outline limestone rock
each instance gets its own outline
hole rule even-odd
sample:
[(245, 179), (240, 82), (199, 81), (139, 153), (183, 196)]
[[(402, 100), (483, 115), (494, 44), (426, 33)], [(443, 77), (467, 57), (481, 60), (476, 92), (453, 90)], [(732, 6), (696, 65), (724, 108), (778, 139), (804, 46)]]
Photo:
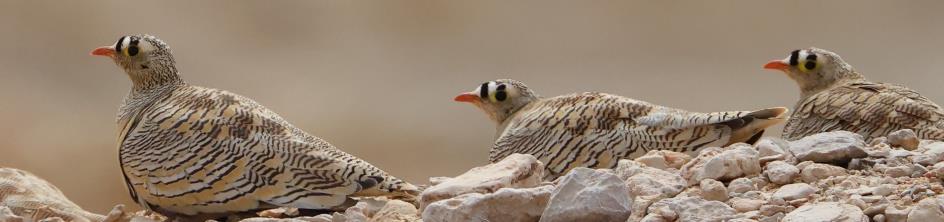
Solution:
[(785, 185), (779, 188), (771, 197), (782, 199), (786, 201), (790, 201), (808, 197), (817, 191), (814, 188), (808, 184), (804, 183), (796, 183), (792, 184)]
[(687, 179), (689, 185), (696, 184), (705, 179), (713, 179), (722, 181), (726, 181), (748, 175), (752, 175), (760, 173), (761, 169), (757, 155), (758, 153), (754, 148), (749, 145), (741, 143), (737, 143), (724, 149), (713, 147), (705, 149), (694, 159), (682, 167), (681, 171), (682, 177)]
[(736, 211), (732, 208), (722, 202), (705, 200), (697, 197), (677, 197), (671, 198), (663, 199), (653, 204), (649, 207), (647, 218), (652, 218), (649, 220), (662, 219), (666, 221), (722, 221), (734, 217)]
[(421, 209), (425, 209), (425, 206), (436, 201), (450, 198), (468, 193), (490, 193), (502, 188), (520, 188), (535, 187), (543, 181), (544, 173), (544, 165), (533, 156), (524, 154), (513, 154), (500, 161), (484, 166), (474, 168), (456, 178), (441, 180), (439, 184), (429, 187), (420, 194), (420, 199)]
[(885, 211), (885, 215), (886, 221), (891, 222), (903, 222), (907, 221), (907, 218), (909, 214), (912, 209), (910, 207), (888, 206)]
[(913, 222), (936, 221), (944, 221), (944, 210), (942, 204), (938, 199), (932, 198), (925, 198), (915, 205), (908, 215), (907, 222)]
[(728, 187), (727, 186), (727, 191), (733, 195), (737, 194), (741, 194), (746, 192), (751, 191), (757, 190), (757, 187), (753, 180), (746, 178), (740, 178), (730, 181)]
[(674, 196), (682, 191), (686, 187), (687, 183), (679, 174), (666, 171), (651, 167), (646, 166), (635, 161), (627, 160), (620, 160), (615, 171), (616, 175), (623, 181), (630, 190), (631, 196), (647, 196), (658, 195), (664, 197), (669, 197)]
[(849, 161), (854, 158), (862, 158), (868, 156), (864, 149), (866, 145), (861, 135), (845, 131), (835, 131), (833, 132), (828, 132), (811, 135), (795, 141), (790, 142), (789, 151), (794, 154), (798, 161), (811, 161), (819, 163), (844, 163)]
[(555, 187), (550, 185), (546, 185), (533, 188), (503, 188), (493, 193), (486, 194), (476, 193), (470, 193), (444, 200), (435, 202), (426, 207), (423, 213), (423, 220), (427, 222), (440, 221), (537, 221), (541, 216)]
[(789, 213), (783, 218), (782, 222), (868, 222), (869, 218), (856, 206), (834, 202), (818, 202), (820, 203), (807, 204)]
[(548, 205), (542, 215), (540, 221), (544, 222), (565, 221), (624, 221), (630, 216), (633, 201), (629, 194), (630, 192), (621, 179), (607, 170), (601, 169), (595, 170), (581, 167), (577, 167), (568, 173), (551, 195)]
[(830, 165), (826, 164), (814, 163), (805, 166), (801, 170), (801, 179), (805, 182), (811, 183), (819, 180), (831, 177), (848, 175), (845, 168)]
[(909, 129), (902, 129), (889, 133), (886, 140), (888, 144), (895, 147), (899, 147), (903, 148), (907, 150), (913, 150), (917, 148), (919, 144), (919, 140), (917, 136), (913, 130)]
[(795, 166), (791, 164), (787, 163), (783, 161), (775, 161), (768, 163), (764, 172), (768, 177), (769, 181), (776, 184), (787, 184), (791, 183), (799, 176), (800, 170)]
[(761, 206), (767, 203), (767, 201), (755, 199), (752, 199), (737, 197), (730, 199), (730, 204), (735, 211), (740, 213), (742, 212), (746, 212), (759, 210)]
[(372, 216), (370, 222), (406, 222), (421, 221), (418, 211), (414, 205), (400, 200), (390, 200)]
[(759, 153), (757, 153), (762, 166), (763, 164), (772, 161), (780, 160), (785, 161), (795, 161), (795, 157), (789, 152), (789, 142), (783, 140), (778, 138), (764, 137), (758, 141), (755, 145)]
[(927, 149), (920, 155), (914, 156), (913, 159), (914, 162), (927, 166), (932, 165), (944, 161), (944, 142), (938, 141), (934, 141), (922, 146), (922, 149)]
[(702, 191), (702, 197), (707, 200), (723, 201), (727, 201), (729, 198), (726, 187), (725, 188), (724, 184), (716, 180), (710, 179), (705, 179), (700, 182), (700, 187)]
[(678, 169), (686, 163), (692, 159), (692, 157), (684, 153), (677, 152), (666, 150), (650, 150), (649, 152), (642, 156), (635, 159), (635, 161), (639, 162), (647, 166), (659, 169), (664, 169), (671, 168)]

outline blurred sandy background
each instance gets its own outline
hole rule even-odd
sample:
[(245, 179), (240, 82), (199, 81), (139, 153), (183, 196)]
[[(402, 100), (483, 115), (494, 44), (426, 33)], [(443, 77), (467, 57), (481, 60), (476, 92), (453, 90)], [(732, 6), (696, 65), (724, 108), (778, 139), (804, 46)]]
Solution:
[(121, 34), (151, 33), (170, 43), (184, 78), (194, 84), (226, 89), (254, 98), (309, 132), (406, 180), (423, 184), (429, 176), (451, 176), (485, 163), (496, 126), (471, 105), (452, 102), (452, 97), (490, 79), (519, 78), (546, 97), (580, 91), (604, 91), (694, 111), (748, 110), (774, 106), (792, 106), (799, 93), (794, 83), (782, 74), (760, 68), (767, 60), (784, 58), (792, 49), (816, 46), (836, 51), (872, 80), (906, 84), (936, 101), (944, 102), (942, 67), (944, 63), (944, 2), (934, 1), (906, 5), (888, 1), (551, 1), (529, 2), (483, 1), (258, 1), (238, 4), (222, 1), (0, 1), (0, 165), (24, 169), (48, 179), (83, 207), (102, 214), (116, 203), (132, 204), (122, 184), (117, 166), (114, 115), (130, 84), (123, 72), (107, 59), (87, 55), (92, 48), (114, 43)]

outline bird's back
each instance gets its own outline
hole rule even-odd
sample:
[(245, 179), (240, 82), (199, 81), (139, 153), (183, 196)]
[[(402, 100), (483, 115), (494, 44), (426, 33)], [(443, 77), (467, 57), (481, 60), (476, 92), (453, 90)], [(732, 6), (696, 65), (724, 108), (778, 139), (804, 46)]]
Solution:
[(898, 85), (860, 81), (839, 85), (815, 94), (799, 101), (784, 129), (783, 138), (790, 140), (795, 140), (810, 135), (823, 132), (842, 130), (858, 133), (867, 138), (872, 138), (884, 136), (891, 132), (902, 129), (913, 129), (919, 138), (940, 140), (944, 139), (944, 111), (936, 104), (913, 90)]
[(119, 121), (120, 162), (128, 186), (134, 199), (144, 206), (166, 213), (187, 215), (244, 211), (273, 206), (289, 206), (308, 209), (333, 209), (349, 204), (349, 196), (362, 194), (407, 196), (416, 193), (416, 188), (351, 155), (337, 149), (324, 140), (312, 136), (293, 126), (271, 111), (247, 98), (221, 90), (184, 85), (150, 96), (131, 96), (126, 102), (126, 113)]
[[(671, 150), (681, 152), (693, 152), (702, 147), (717, 146), (746, 141), (767, 127), (781, 121), (775, 118), (786, 110), (781, 108), (762, 114), (744, 111), (711, 113), (698, 113), (664, 107), (623, 97), (600, 93), (582, 93), (543, 99), (532, 103), (522, 108), (506, 122), (490, 154), (490, 160), (494, 162), (513, 153), (532, 154), (547, 165), (551, 179), (562, 174), (575, 167), (613, 168), (620, 159), (632, 159), (652, 150)], [(737, 132), (749, 131), (748, 138), (736, 138)]]

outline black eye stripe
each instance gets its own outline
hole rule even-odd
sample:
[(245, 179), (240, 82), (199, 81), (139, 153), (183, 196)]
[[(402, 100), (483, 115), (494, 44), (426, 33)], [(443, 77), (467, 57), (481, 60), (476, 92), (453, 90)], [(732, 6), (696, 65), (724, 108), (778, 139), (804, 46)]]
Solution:
[(501, 91), (505, 90), (506, 86), (507, 85), (501, 84), (503, 85), (499, 85), (496, 90)]
[(809, 55), (808, 55), (806, 59), (809, 61), (816, 61), (817, 57), (815, 54), (811, 54)]
[(118, 41), (116, 44), (116, 50), (117, 52), (121, 52), (122, 48), (123, 40), (128, 36), (122, 36)]
[(799, 51), (801, 50), (795, 50), (791, 52), (791, 55), (789, 59), (789, 63), (791, 66), (795, 66), (798, 65)]
[(489, 83), (487, 82), (485, 83), (483, 83), (480, 87), (480, 97), (483, 98), (487, 98), (488, 96), (488, 87)]

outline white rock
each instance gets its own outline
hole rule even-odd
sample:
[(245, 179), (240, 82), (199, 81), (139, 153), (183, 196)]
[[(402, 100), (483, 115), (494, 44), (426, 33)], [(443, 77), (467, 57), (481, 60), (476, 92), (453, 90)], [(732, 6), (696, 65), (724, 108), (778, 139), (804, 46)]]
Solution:
[(752, 211), (759, 210), (761, 206), (767, 203), (767, 202), (763, 200), (735, 197), (730, 200), (731, 207), (737, 212), (741, 213), (742, 212), (747, 212)]
[(836, 176), (843, 176), (848, 175), (845, 168), (830, 165), (826, 164), (814, 163), (801, 168), (801, 177), (802, 181), (810, 183), (823, 179)]
[(811, 135), (795, 141), (790, 142), (789, 150), (800, 161), (812, 161), (820, 163), (847, 162), (854, 158), (862, 158), (868, 156), (863, 148), (866, 146), (861, 135), (845, 131), (835, 131), (833, 132), (828, 132)]
[(934, 198), (925, 198), (912, 208), (908, 216), (907, 222), (914, 222), (937, 221), (944, 221), (944, 210), (942, 210), (942, 203), (938, 200)]
[(917, 148), (919, 144), (919, 140), (916, 135), (914, 131), (910, 129), (901, 129), (903, 130), (898, 130), (890, 133), (887, 138), (887, 143), (892, 146), (896, 147), (900, 147), (909, 150), (913, 150)]
[(757, 151), (749, 145), (741, 143), (737, 143), (724, 149), (713, 147), (704, 149), (697, 157), (683, 166), (681, 170), (682, 177), (687, 179), (689, 185), (698, 184), (702, 179), (713, 179), (723, 181), (729, 180), (744, 176), (754, 175), (760, 173), (761, 169), (757, 155)]
[(375, 213), (372, 216), (370, 220), (372, 222), (404, 222), (421, 221), (418, 211), (414, 205), (400, 200), (391, 200), (387, 201), (385, 205)]
[(834, 202), (818, 202), (820, 203), (807, 204), (789, 213), (783, 218), (782, 222), (868, 222), (869, 218), (856, 206)]
[(630, 192), (621, 179), (607, 170), (601, 169), (594, 170), (582, 167), (573, 169), (560, 181), (558, 186), (551, 195), (549, 202), (541, 217), (541, 222), (568, 221), (625, 221), (630, 215), (633, 202)]
[(787, 184), (791, 183), (799, 176), (800, 170), (795, 166), (790, 164), (783, 161), (774, 161), (767, 164), (764, 172), (768, 177), (769, 181), (776, 184)]
[(686, 187), (687, 183), (679, 174), (666, 171), (646, 166), (638, 162), (629, 160), (620, 160), (615, 171), (616, 175), (622, 180), (624, 180), (626, 185), (630, 190), (632, 196), (648, 196), (657, 195), (663, 197), (671, 197), (677, 195)]
[(913, 171), (912, 167), (908, 165), (899, 165), (901, 166), (889, 167), (884, 169), (884, 172), (887, 176), (895, 178), (900, 177), (910, 177)]
[(917, 155), (913, 157), (913, 161), (926, 166), (935, 164), (944, 161), (944, 142), (938, 141), (928, 143), (928, 144), (921, 147), (926, 150), (921, 155)]
[(670, 168), (679, 169), (683, 165), (692, 159), (692, 157), (684, 153), (677, 152), (666, 150), (651, 150), (644, 155), (635, 159), (635, 161), (639, 162), (647, 166), (659, 169), (666, 169)]
[(710, 179), (705, 179), (700, 182), (700, 187), (702, 191), (702, 197), (707, 200), (727, 201), (729, 197), (727, 193), (727, 190), (723, 183), (716, 180)]
[(886, 208), (885, 213), (885, 218), (887, 222), (906, 222), (907, 220), (908, 215), (911, 211), (911, 207), (890, 206)]
[(872, 194), (874, 195), (881, 196), (886, 196), (892, 194), (895, 190), (895, 186), (891, 184), (882, 184), (877, 186), (872, 190)]
[(758, 157), (762, 165), (768, 162), (778, 160), (795, 160), (791, 153), (788, 152), (789, 148), (789, 142), (778, 138), (769, 137), (765, 137), (756, 142), (755, 146), (758, 151)]
[(543, 212), (554, 189), (553, 185), (546, 185), (533, 188), (503, 188), (493, 193), (488, 194), (474, 193), (463, 194), (457, 197), (435, 202), (426, 207), (423, 213), (423, 220), (428, 222), (439, 221), (537, 221)]
[(737, 178), (739, 179), (735, 179), (730, 182), (727, 188), (728, 192), (732, 194), (741, 194), (750, 191), (758, 190), (757, 189), (753, 180), (746, 178)]
[(791, 184), (785, 185), (779, 188), (772, 196), (773, 197), (780, 198), (786, 201), (790, 201), (808, 197), (817, 191), (814, 188), (808, 184), (804, 183), (795, 183)]
[(735, 210), (722, 202), (714, 201), (710, 201), (695, 197), (677, 197), (671, 198), (663, 199), (651, 205), (648, 211), (652, 214), (657, 214), (664, 218), (668, 218), (667, 221), (721, 221), (727, 219), (731, 219), (736, 214)]
[(544, 164), (539, 161), (533, 156), (524, 154), (513, 154), (498, 162), (480, 167), (476, 167), (457, 177), (443, 181), (436, 185), (428, 188), (420, 194), (420, 198), (421, 210), (431, 203), (436, 201), (450, 198), (468, 193), (490, 193), (502, 188), (521, 188), (534, 187), (538, 185), (543, 181), (544, 173)]

